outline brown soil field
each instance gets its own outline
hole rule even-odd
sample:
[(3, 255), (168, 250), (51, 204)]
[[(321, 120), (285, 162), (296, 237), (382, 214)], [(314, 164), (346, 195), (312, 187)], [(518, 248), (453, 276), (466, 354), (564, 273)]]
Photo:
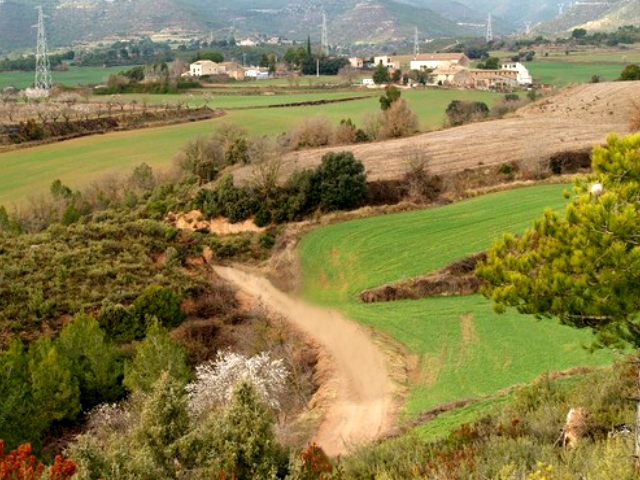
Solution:
[[(428, 158), (431, 171), (437, 174), (448, 173), (481, 166), (493, 166), (514, 161), (521, 162), (544, 160), (558, 153), (584, 150), (603, 143), (609, 133), (630, 134), (629, 122), (632, 112), (640, 101), (640, 82), (607, 82), (567, 87), (557, 94), (530, 104), (504, 119), (482, 122), (418, 135), (406, 138), (363, 144), (339, 146), (294, 152), (286, 155), (282, 163), (281, 176), (286, 179), (293, 170), (316, 167), (325, 153), (339, 151), (350, 151), (364, 163), (369, 181), (396, 179), (401, 178), (407, 171), (409, 158), (418, 152)], [(235, 178), (241, 182), (249, 180), (252, 175), (252, 166), (246, 166), (235, 171)]]

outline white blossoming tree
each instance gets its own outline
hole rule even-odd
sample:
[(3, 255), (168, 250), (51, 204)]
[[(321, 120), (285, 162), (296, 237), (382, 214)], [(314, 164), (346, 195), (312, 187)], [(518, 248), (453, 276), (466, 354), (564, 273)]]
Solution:
[(216, 406), (230, 402), (233, 397), (234, 390), (239, 383), (244, 381), (253, 385), (256, 391), (267, 405), (276, 410), (280, 408), (280, 399), (285, 389), (288, 373), (281, 359), (272, 360), (267, 352), (250, 357), (229, 351), (219, 352), (216, 359), (196, 367), (196, 375), (197, 379), (186, 387), (189, 398), (190, 409), (196, 416), (205, 413)]

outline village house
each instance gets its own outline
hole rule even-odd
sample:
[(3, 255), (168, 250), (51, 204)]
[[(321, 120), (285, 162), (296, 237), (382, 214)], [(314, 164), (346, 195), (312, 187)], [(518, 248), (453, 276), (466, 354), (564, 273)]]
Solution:
[(468, 57), (463, 53), (436, 53), (432, 54), (421, 54), (414, 58), (410, 63), (410, 70), (434, 70), (442, 66), (454, 66), (469, 67), (470, 63), (471, 63)]
[(358, 57), (349, 57), (349, 62), (351, 66), (352, 67), (356, 69), (362, 69), (364, 65), (364, 61), (362, 58)]
[(269, 79), (270, 75), (268, 69), (262, 68), (248, 68), (244, 73), (244, 78), (249, 79), (262, 80)]
[(519, 86), (529, 86), (533, 84), (533, 79), (530, 73), (526, 67), (522, 63), (518, 62), (510, 62), (501, 64), (501, 70), (506, 70), (513, 71), (517, 72), (517, 81)]
[(222, 64), (217, 63), (210, 60), (200, 60), (190, 64), (189, 76), (197, 77), (209, 75), (217, 75), (226, 73), (226, 67)]
[(377, 67), (378, 65), (382, 65), (388, 69), (392, 69), (396, 68), (394, 64), (393, 57), (386, 55), (382, 55), (384, 56), (375, 56), (374, 59), (374, 67)]
[(518, 73), (513, 70), (485, 70), (476, 69), (472, 70), (468, 70), (470, 77), (470, 87), (478, 89), (505, 89), (518, 87)]
[(464, 87), (470, 86), (472, 83), (470, 72), (467, 68), (457, 65), (452, 65), (448, 63), (444, 63), (431, 72), (428, 77), (428, 83), (432, 85)]

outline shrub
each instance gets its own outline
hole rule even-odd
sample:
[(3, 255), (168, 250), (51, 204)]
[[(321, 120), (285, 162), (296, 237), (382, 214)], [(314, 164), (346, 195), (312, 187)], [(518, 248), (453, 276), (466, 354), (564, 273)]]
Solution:
[(147, 327), (145, 318), (133, 314), (123, 305), (106, 302), (97, 315), (97, 321), (111, 339), (116, 342), (120, 343), (124, 343), (143, 338)]
[(397, 138), (407, 136), (416, 133), (419, 126), (417, 115), (411, 110), (407, 102), (403, 98), (395, 101), (385, 110), (383, 118), (382, 127), (380, 131), (380, 136), (384, 138)]
[(181, 324), (186, 318), (180, 307), (181, 300), (178, 296), (169, 290), (157, 285), (153, 285), (146, 288), (143, 292), (133, 303), (131, 307), (131, 315), (137, 317), (137, 321), (141, 322), (148, 317), (155, 317), (163, 327), (174, 328)]
[(220, 142), (211, 138), (199, 137), (187, 143), (183, 149), (182, 157), (179, 163), (184, 170), (197, 176), (201, 183), (207, 183), (213, 181), (218, 175), (220, 171), (225, 165), (225, 156), (223, 147)]
[(319, 198), (319, 207), (325, 211), (344, 210), (352, 209), (362, 205), (366, 196), (366, 177), (363, 164), (355, 159), (351, 152), (333, 152), (323, 155), (321, 164), (316, 171), (313, 179), (317, 189)]
[(333, 137), (333, 129), (329, 120), (323, 117), (317, 117), (308, 119), (294, 129), (291, 134), (291, 148), (295, 150), (305, 148), (313, 148), (330, 145)]
[(384, 111), (388, 110), (392, 105), (392, 104), (400, 99), (401, 95), (401, 91), (397, 87), (390, 85), (385, 88), (385, 94), (380, 97), (379, 100), (381, 105), (381, 109)]
[(476, 121), (487, 117), (489, 113), (489, 107), (483, 102), (454, 100), (447, 106), (446, 113), (451, 126), (458, 126)]
[(133, 358), (125, 364), (125, 372), (123, 384), (130, 392), (151, 392), (155, 383), (159, 380), (163, 373), (167, 373), (178, 381), (186, 383), (190, 377), (190, 373), (187, 363), (187, 357), (184, 349), (171, 338), (166, 330), (156, 321), (152, 323), (146, 333), (146, 337), (136, 345)]

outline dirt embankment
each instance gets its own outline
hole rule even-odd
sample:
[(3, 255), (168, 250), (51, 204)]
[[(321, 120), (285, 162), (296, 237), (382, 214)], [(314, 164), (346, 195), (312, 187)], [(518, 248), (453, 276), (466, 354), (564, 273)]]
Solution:
[(313, 306), (278, 291), (267, 279), (233, 268), (216, 266), (215, 270), (218, 275), (234, 284), (246, 294), (259, 300), (262, 306), (288, 319), (293, 325), (320, 345), (326, 355), (322, 375), (326, 378), (314, 401), (325, 413), (314, 441), (332, 456), (347, 453), (349, 447), (369, 442), (387, 434), (393, 426), (397, 411), (394, 395), (396, 391), (386, 357), (378, 348), (367, 331), (361, 326), (344, 318), (337, 312)]
[[(323, 155), (328, 152), (349, 150), (364, 163), (369, 181), (396, 179), (401, 178), (407, 171), (407, 158), (411, 152), (418, 151), (429, 157), (431, 172), (438, 174), (454, 172), (485, 165), (498, 165), (509, 162), (547, 159), (561, 152), (585, 150), (603, 142), (607, 135), (613, 132), (624, 134), (629, 133), (629, 117), (640, 97), (640, 82), (612, 82), (568, 87), (558, 94), (538, 101), (520, 110), (509, 118), (479, 123), (382, 142), (325, 148), (290, 153), (283, 159), (282, 176), (287, 178), (295, 169), (312, 168), (318, 165)], [(250, 165), (235, 171), (235, 177), (241, 181), (249, 180), (252, 169)]]

